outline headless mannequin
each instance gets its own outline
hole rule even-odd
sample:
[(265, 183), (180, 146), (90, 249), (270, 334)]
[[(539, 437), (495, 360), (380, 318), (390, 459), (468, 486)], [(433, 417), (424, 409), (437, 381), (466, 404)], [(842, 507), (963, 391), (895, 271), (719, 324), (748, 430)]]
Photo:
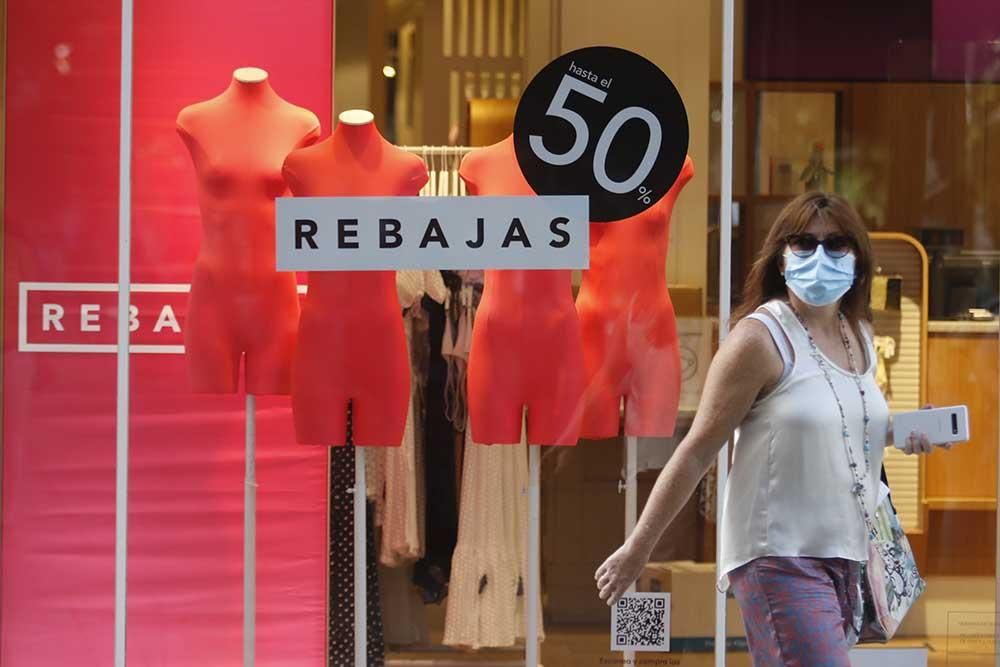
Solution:
[[(522, 410), (527, 407), (527, 441), (533, 445), (575, 445), (578, 440), (585, 378), (579, 322), (573, 303), (571, 272), (567, 270), (487, 270), (484, 291), (474, 327), (468, 367), (468, 398), (472, 440), (488, 444), (516, 444), (521, 442)], [(473, 195), (535, 195), (516, 162), (512, 137), (471, 153), (461, 162), (460, 175)]]
[(694, 175), (693, 164), (689, 156), (672, 188), (653, 206), (633, 217), (614, 223), (591, 223), (590, 268), (584, 274), (576, 303), (580, 318), (587, 372), (589, 379), (582, 433), (585, 438), (608, 438), (618, 436), (621, 398), (626, 400), (625, 434), (629, 436), (664, 437), (673, 435), (678, 410), (681, 378), (676, 320), (666, 283), (665, 265), (668, 247), (670, 218), (674, 204), (683, 187)]
[(299, 308), (295, 274), (275, 271), (275, 199), (287, 191), (280, 164), (291, 150), (312, 143), (319, 137), (319, 121), (313, 113), (282, 100), (270, 86), (265, 71), (254, 68), (238, 68), (228, 89), (213, 99), (183, 108), (177, 119), (177, 129), (189, 151), (195, 167), (204, 234), (194, 269), (184, 343), (195, 392), (232, 393), (238, 391), (240, 358), (246, 353), (246, 391), (250, 394), (288, 394), (290, 386), (290, 372)]
[[(394, 271), (310, 272), (308, 294), (304, 302), (292, 372), (292, 401), (297, 439), (302, 444), (344, 445), (346, 441), (346, 407), (353, 400), (353, 444), (363, 446), (401, 446), (410, 396), (410, 366)], [(294, 196), (415, 196), (429, 178), (422, 160), (388, 143), (379, 133), (369, 111), (346, 111), (329, 139), (289, 154), (282, 171)]]

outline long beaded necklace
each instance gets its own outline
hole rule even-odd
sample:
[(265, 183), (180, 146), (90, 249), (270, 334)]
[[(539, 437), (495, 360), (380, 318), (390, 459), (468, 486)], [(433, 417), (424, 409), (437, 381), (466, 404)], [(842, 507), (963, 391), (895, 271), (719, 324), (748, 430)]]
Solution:
[[(811, 351), (811, 355), (823, 373), (825, 379), (832, 392), (838, 407), (846, 453), (853, 480), (851, 491), (858, 501), (859, 508), (870, 536), (875, 539), (875, 528), (864, 499), (865, 489), (864, 478), (861, 474), (850, 443), (850, 438), (845, 409), (834, 384), (827, 360), (819, 349), (804, 319), (792, 304), (787, 303), (802, 326), (807, 336)], [(838, 312), (838, 317), (842, 342), (847, 353), (850, 371), (859, 392), (863, 410), (863, 449), (865, 460), (865, 476), (870, 476), (871, 462), (870, 416), (864, 388), (862, 382), (862, 375), (858, 372), (854, 355), (847, 332), (846, 318), (842, 312)]]
[[(853, 481), (851, 490), (856, 499), (869, 539), (881, 558), (887, 575), (893, 579), (892, 589), (895, 602), (907, 598), (912, 592), (912, 586), (906, 575), (905, 567), (902, 558), (903, 554), (897, 545), (880, 540), (876, 526), (865, 501), (865, 489), (864, 478), (860, 475), (851, 445), (845, 410), (834, 385), (827, 361), (819, 349), (804, 320), (792, 304), (787, 303), (806, 332), (811, 350), (811, 355), (821, 369), (837, 403), (841, 419), (842, 434)], [(847, 331), (846, 319), (842, 312), (838, 312), (838, 317), (842, 341), (848, 356), (851, 375), (854, 379), (859, 392), (863, 409), (863, 427), (864, 439), (863, 448), (865, 459), (865, 474), (870, 479), (871, 456), (870, 429), (870, 417), (862, 377), (858, 371)], [(860, 627), (855, 629), (860, 632)], [(870, 561), (867, 567), (871, 567)]]

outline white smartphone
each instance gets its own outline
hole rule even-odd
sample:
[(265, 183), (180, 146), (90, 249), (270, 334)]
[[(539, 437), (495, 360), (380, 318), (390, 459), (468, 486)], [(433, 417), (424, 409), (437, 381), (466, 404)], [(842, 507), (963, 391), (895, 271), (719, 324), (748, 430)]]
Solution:
[(967, 405), (961, 405), (897, 413), (893, 418), (894, 445), (901, 449), (905, 447), (907, 437), (912, 432), (925, 433), (932, 444), (937, 445), (969, 441), (970, 437)]

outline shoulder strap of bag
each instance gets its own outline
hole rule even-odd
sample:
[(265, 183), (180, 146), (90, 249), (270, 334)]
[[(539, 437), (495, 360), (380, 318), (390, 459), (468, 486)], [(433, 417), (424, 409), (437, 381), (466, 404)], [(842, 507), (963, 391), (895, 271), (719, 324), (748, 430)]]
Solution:
[(895, 507), (892, 501), (891, 494), (891, 488), (888, 482), (886, 472), (884, 464), (881, 469), (881, 476), (880, 474), (881, 481), (886, 487), (890, 489), (888, 496), (889, 503), (894, 513), (899, 514)]

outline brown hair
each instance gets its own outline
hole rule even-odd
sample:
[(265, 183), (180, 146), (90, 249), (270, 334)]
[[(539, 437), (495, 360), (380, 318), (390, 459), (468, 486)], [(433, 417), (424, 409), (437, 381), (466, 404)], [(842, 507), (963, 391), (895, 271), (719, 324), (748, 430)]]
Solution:
[(786, 205), (773, 224), (747, 277), (741, 303), (734, 313), (734, 322), (742, 319), (770, 300), (787, 296), (787, 288), (779, 268), (789, 236), (801, 233), (816, 217), (823, 217), (839, 227), (841, 232), (851, 239), (855, 256), (855, 282), (841, 300), (841, 310), (854, 325), (861, 321), (871, 321), (870, 295), (873, 270), (872, 250), (866, 227), (853, 207), (840, 195), (822, 192), (808, 192), (797, 197)]

